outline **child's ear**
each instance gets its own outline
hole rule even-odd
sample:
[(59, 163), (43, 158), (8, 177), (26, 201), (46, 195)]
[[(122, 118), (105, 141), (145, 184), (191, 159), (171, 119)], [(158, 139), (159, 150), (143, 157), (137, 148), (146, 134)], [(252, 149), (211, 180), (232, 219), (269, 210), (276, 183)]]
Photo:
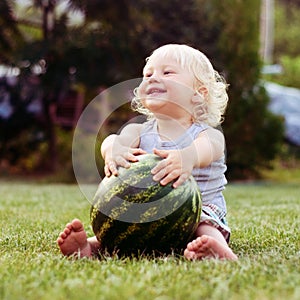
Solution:
[(192, 102), (195, 103), (203, 103), (203, 102), (205, 98), (203, 94), (198, 92), (195, 92), (193, 96), (192, 97)]
[(202, 102), (207, 98), (208, 92), (207, 88), (203, 86), (199, 87), (198, 89), (194, 94), (192, 98), (192, 102), (196, 103), (200, 101), (201, 102)]
[(204, 98), (206, 98), (208, 94), (208, 89), (204, 86), (202, 86), (198, 88), (198, 92), (203, 95)]

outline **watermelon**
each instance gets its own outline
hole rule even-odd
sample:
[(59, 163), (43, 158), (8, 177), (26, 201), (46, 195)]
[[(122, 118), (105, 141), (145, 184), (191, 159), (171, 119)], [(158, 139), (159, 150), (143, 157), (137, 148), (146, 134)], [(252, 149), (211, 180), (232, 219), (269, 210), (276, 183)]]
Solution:
[(173, 188), (171, 183), (164, 186), (152, 179), (151, 169), (162, 159), (152, 154), (139, 155), (139, 161), (132, 163), (129, 169), (119, 168), (119, 175), (104, 178), (100, 184), (94, 198), (90, 213), (92, 229), (100, 243), (101, 252), (129, 256), (143, 254), (158, 254), (181, 253), (193, 236), (200, 220), (201, 208), (201, 194), (197, 184), (192, 176), (177, 188)]

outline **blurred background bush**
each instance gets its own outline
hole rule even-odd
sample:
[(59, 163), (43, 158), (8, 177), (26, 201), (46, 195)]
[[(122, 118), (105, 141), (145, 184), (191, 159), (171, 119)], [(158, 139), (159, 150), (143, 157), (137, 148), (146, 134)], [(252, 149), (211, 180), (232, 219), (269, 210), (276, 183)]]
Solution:
[[(167, 43), (184, 43), (200, 49), (210, 58), (214, 66), (226, 79), (230, 85), (229, 91), (230, 101), (222, 127), (227, 141), (228, 179), (251, 179), (260, 178), (266, 170), (274, 166), (274, 161), (289, 160), (295, 162), (293, 166), (298, 166), (299, 145), (293, 143), (285, 137), (285, 116), (272, 112), (269, 108), (271, 98), (265, 87), (265, 82), (270, 81), (300, 89), (299, 24), (300, 5), (298, 0), (225, 0), (221, 1), (211, 0), (164, 1), (152, 0), (123, 0), (117, 1), (97, 0), (1, 0), (0, 8), (0, 170), (3, 177), (11, 174), (28, 175), (47, 175), (60, 181), (75, 181), (72, 166), (72, 140), (76, 123), (82, 110), (104, 89), (126, 80), (140, 77), (145, 59), (155, 48)], [(99, 151), (101, 142), (106, 135), (117, 130), (133, 116), (129, 106), (124, 105), (108, 119), (99, 133), (95, 148), (97, 165), (101, 174), (103, 165)], [(276, 72), (263, 72), (265, 65), (277, 66)], [(84, 150), (81, 157), (84, 162)]]

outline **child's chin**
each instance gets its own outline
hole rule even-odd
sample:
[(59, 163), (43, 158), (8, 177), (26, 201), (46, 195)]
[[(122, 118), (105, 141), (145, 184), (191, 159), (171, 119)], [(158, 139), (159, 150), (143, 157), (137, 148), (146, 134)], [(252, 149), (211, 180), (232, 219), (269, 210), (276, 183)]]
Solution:
[(154, 97), (148, 97), (142, 101), (143, 105), (150, 110), (159, 108), (166, 103), (166, 99)]

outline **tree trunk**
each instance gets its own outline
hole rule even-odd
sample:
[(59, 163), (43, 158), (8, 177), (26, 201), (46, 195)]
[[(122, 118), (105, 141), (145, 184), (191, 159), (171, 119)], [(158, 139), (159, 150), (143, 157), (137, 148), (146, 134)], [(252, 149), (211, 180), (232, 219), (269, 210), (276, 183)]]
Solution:
[(273, 61), (274, 36), (274, 0), (262, 0), (261, 3), (261, 9), (260, 32), (260, 53), (263, 60), (265, 64), (271, 64)]

